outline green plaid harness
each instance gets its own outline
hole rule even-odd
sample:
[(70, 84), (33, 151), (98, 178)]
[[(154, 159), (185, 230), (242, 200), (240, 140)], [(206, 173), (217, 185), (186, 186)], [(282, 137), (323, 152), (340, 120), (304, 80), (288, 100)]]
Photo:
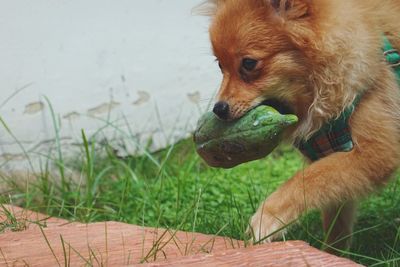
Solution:
[[(354, 146), (348, 121), (360, 100), (361, 96), (359, 94), (353, 102), (340, 116), (340, 117), (327, 123), (309, 139), (300, 143), (298, 147), (301, 152), (312, 161), (316, 161), (335, 152), (348, 152), (352, 150)], [(400, 53), (394, 48), (386, 37), (384, 37), (383, 53), (388, 63), (393, 69), (397, 77), (399, 83), (400, 85)]]

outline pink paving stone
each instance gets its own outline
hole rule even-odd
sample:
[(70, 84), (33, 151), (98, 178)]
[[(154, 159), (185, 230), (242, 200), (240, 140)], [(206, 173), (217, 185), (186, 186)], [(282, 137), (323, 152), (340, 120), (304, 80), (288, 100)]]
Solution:
[(296, 267), (319, 266), (334, 267), (332, 266), (342, 267), (361, 266), (347, 259), (336, 257), (318, 250), (301, 241), (290, 241), (286, 242), (278, 242), (245, 248), (231, 249), (216, 251), (211, 254), (204, 254), (179, 258), (175, 260), (168, 260), (162, 263), (151, 263), (144, 265), (147, 266), (159, 267), (166, 266), (253, 266), (291, 266)]
[[(87, 265), (124, 266), (192, 266), (321, 266), (357, 266), (356, 264), (348, 260), (333, 256), (313, 248), (301, 241), (283, 242), (245, 248), (243, 242), (231, 239), (209, 235), (162, 229), (149, 228), (115, 222), (107, 222), (87, 224), (69, 223), (65, 220), (50, 218), (45, 215), (9, 206), (5, 206), (26, 225), (26, 230), (18, 232), (7, 231), (0, 235), (0, 266), (56, 266), (60, 265), (79, 266)], [(0, 210), (0, 223), (6, 221), (6, 216)], [(44, 228), (34, 222), (38, 220), (42, 221), (40, 225), (46, 224)]]

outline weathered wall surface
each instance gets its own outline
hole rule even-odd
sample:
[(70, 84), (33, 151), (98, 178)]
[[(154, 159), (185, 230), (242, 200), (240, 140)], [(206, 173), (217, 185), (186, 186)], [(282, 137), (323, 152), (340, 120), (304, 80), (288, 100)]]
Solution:
[(192, 15), (191, 10), (201, 0), (118, 0), (57, 0), (15, 0), (3, 2), (0, 11), (0, 59), (0, 116), (13, 135), (0, 124), (0, 169), (9, 166), (26, 166), (26, 149), (34, 162), (39, 162), (38, 153), (48, 154), (55, 145), (56, 133), (55, 126), (59, 129), (59, 138), (61, 146), (69, 148), (81, 143), (81, 129), (98, 140), (111, 142), (132, 152), (150, 136), (154, 138), (153, 149), (159, 148), (184, 136), (192, 129), (201, 112), (206, 109), (218, 86), (220, 75), (212, 56), (207, 33), (208, 18)]

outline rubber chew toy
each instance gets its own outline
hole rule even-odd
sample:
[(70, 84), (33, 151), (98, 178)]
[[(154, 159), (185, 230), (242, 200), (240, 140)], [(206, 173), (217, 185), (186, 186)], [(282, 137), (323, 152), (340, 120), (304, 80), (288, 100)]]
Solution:
[(231, 168), (243, 163), (263, 158), (269, 154), (274, 150), (281, 140), (283, 132), (286, 128), (296, 123), (299, 119), (294, 115), (283, 115), (270, 106), (262, 105), (248, 112), (245, 116), (238, 120), (229, 122), (221, 121), (211, 112), (204, 114), (200, 119), (198, 123), (198, 127), (194, 134), (194, 140), (198, 154), (212, 167)]

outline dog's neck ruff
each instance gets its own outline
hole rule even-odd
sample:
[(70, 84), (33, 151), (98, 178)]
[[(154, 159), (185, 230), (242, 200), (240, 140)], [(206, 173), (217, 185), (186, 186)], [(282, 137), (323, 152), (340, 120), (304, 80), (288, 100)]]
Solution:
[[(322, 126), (322, 128), (306, 141), (302, 141), (298, 146), (299, 150), (308, 158), (312, 161), (316, 161), (333, 153), (338, 152), (350, 152), (354, 147), (354, 145), (349, 124), (349, 120), (361, 99), (361, 95), (358, 95), (351, 105), (347, 108), (345, 110), (338, 118), (331, 121)], [(397, 77), (398, 81), (400, 85), (400, 53), (394, 48), (386, 37), (384, 37), (383, 53), (388, 63), (393, 69)]]

